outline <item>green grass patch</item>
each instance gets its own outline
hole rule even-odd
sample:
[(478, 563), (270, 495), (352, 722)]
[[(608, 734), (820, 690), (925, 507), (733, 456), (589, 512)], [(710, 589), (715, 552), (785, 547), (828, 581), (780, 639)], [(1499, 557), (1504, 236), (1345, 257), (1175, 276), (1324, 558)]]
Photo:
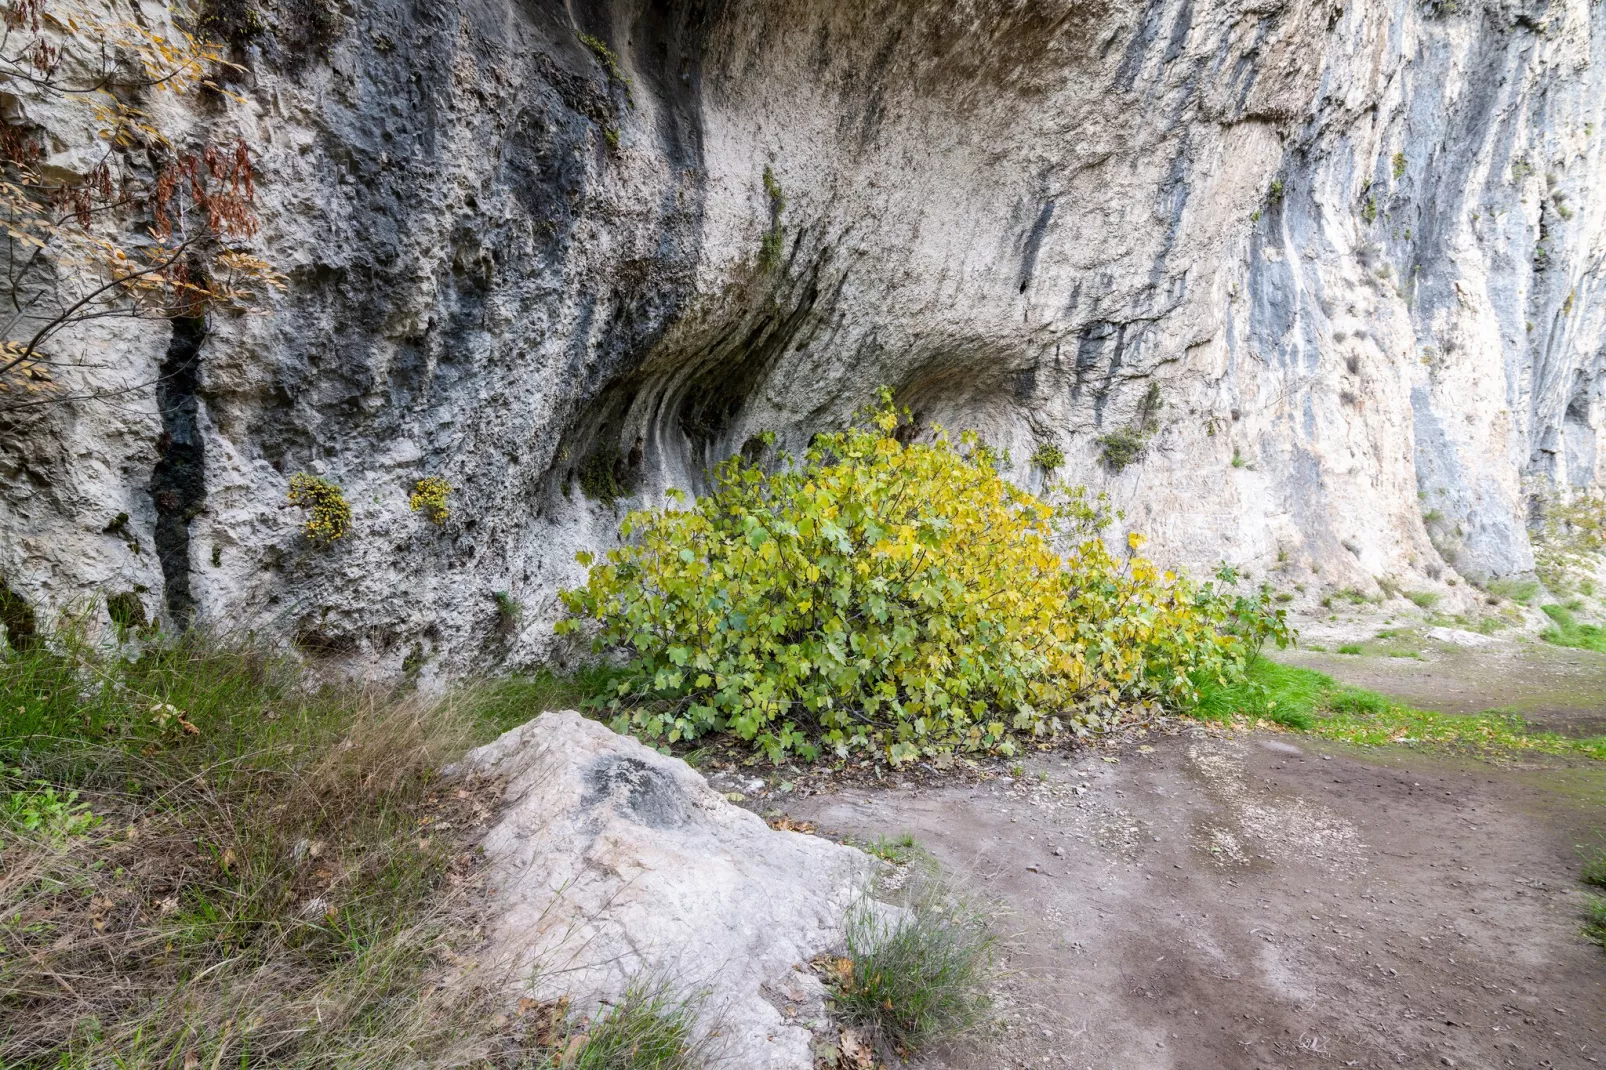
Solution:
[(1573, 738), (1529, 729), (1519, 714), (1491, 712), (1466, 716), (1414, 709), (1367, 690), (1345, 686), (1320, 672), (1279, 664), (1263, 658), (1252, 663), (1243, 680), (1229, 685), (1207, 684), (1201, 687), (1202, 698), (1195, 715), (1214, 721), (1265, 720), (1336, 741), (1365, 746), (1395, 744), (1439, 746), (1488, 755), (1521, 752), (1576, 756), (1606, 761), (1606, 737)]
[(919, 849), (913, 834), (905, 833), (896, 838), (880, 837), (872, 843), (866, 844), (860, 843), (855, 845), (868, 854), (887, 862), (900, 865), (907, 863), (916, 858)]
[(1593, 848), (1579, 848), (1584, 857), (1584, 863), (1581, 872), (1581, 878), (1585, 883), (1606, 889), (1606, 845), (1599, 845)]
[(476, 713), (482, 722), (498, 733), (521, 725), (543, 712), (555, 710), (585, 710), (610, 694), (619, 672), (605, 663), (597, 662), (566, 673), (558, 673), (545, 668), (533, 673), (487, 681), (475, 686), (472, 691)]
[(1361, 655), (1364, 651), (1361, 644), (1352, 643), (1348, 643), (1337, 646), (1337, 653), (1347, 655)]
[(1487, 586), (1488, 593), (1498, 599), (1506, 599), (1525, 605), (1532, 601), (1539, 591), (1538, 581), (1507, 578), (1491, 581)]
[(1554, 623), (1540, 634), (1543, 640), (1560, 646), (1606, 652), (1606, 630), (1598, 626), (1579, 623), (1568, 608), (1557, 604), (1543, 606), (1542, 610)]

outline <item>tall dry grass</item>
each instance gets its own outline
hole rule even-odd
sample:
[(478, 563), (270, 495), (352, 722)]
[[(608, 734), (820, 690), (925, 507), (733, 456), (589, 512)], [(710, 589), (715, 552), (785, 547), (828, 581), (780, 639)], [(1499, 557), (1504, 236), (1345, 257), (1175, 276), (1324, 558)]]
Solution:
[(11, 818), (0, 822), (0, 1066), (20, 1068), (360, 1067), (502, 1065), (524, 1061), (498, 1028), (495, 989), (469, 968), (476, 942), (475, 829), (488, 819), (496, 785), (442, 782), (437, 769), (487, 732), (470, 694), (431, 700), (400, 693), (312, 682), (293, 661), (252, 645), (152, 639), (133, 660), (93, 647), (71, 631), (0, 657), (0, 795)]

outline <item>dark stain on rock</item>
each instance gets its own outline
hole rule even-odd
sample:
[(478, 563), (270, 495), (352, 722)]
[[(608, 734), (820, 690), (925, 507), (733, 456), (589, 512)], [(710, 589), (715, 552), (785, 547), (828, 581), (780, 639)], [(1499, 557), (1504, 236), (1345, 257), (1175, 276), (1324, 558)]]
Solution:
[(1025, 295), (1032, 280), (1045, 236), (1054, 214), (1056, 203), (1052, 198), (1044, 202), (1026, 238), (1023, 251), (1019, 288), (1019, 293)]
[(599, 759), (585, 773), (585, 793), (580, 801), (583, 812), (606, 806), (652, 828), (673, 828), (685, 824), (689, 816), (679, 788), (668, 775), (638, 759), (611, 755)]
[(190, 584), (190, 523), (205, 501), (204, 443), (198, 427), (198, 399), (200, 352), (208, 333), (204, 318), (175, 318), (171, 338), (156, 386), (157, 407), (164, 427), (158, 443), (158, 458), (148, 487), (157, 511), (154, 543), (165, 581), (165, 599), (170, 620), (175, 628), (182, 630), (194, 616), (195, 604)]

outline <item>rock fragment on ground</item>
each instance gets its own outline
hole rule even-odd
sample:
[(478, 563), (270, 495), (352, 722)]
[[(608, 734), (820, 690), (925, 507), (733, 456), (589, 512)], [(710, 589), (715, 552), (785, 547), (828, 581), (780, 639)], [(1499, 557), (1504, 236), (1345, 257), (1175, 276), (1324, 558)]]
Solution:
[(582, 1008), (617, 998), (634, 977), (660, 979), (687, 993), (704, 992), (703, 1026), (714, 1033), (714, 1064), (747, 1070), (805, 1070), (812, 1066), (812, 1027), (823, 1026), (823, 988), (808, 966), (813, 956), (840, 949), (845, 910), (869, 878), (872, 862), (859, 850), (796, 832), (770, 830), (760, 818), (730, 803), (684, 762), (657, 752), (573, 712), (548, 712), (466, 756), (463, 767), (507, 778), (504, 809), (484, 842), (494, 907), (486, 961), (513, 969), (518, 984), (538, 1001), (570, 996)]

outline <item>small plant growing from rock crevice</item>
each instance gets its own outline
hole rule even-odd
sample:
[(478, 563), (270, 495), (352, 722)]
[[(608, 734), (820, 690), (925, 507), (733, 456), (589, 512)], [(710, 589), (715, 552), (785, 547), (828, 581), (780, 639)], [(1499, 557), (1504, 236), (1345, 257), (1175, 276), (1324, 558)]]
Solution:
[(1394, 154), (1391, 161), (1392, 177), (1397, 181), (1404, 176), (1407, 169), (1407, 159), (1405, 154), (1401, 151)]
[(493, 596), (497, 609), (497, 632), (505, 637), (514, 634), (522, 617), (522, 605), (507, 591), (495, 591)]
[(633, 104), (632, 86), (628, 78), (624, 73), (615, 54), (603, 40), (586, 33), (580, 33), (577, 38), (593, 55), (609, 77), (611, 83), (619, 85), (623, 90), (627, 100)]
[(1052, 473), (1064, 465), (1065, 457), (1063, 450), (1057, 445), (1050, 443), (1040, 443), (1036, 448), (1030, 458), (1033, 465), (1046, 473)]
[(120, 638), (124, 638), (130, 630), (145, 628), (148, 624), (146, 611), (137, 591), (130, 590), (113, 594), (106, 599), (107, 612), (118, 632)]
[(287, 500), (292, 504), (309, 509), (311, 513), (302, 530), (314, 544), (327, 545), (350, 535), (352, 510), (339, 487), (327, 480), (300, 471), (291, 477)]
[(770, 224), (762, 239), (760, 254), (760, 266), (768, 272), (780, 264), (784, 250), (784, 231), (781, 218), (786, 205), (785, 195), (770, 166), (766, 165), (763, 174), (763, 185), (768, 201)]
[(1117, 429), (1096, 439), (1101, 448), (1101, 457), (1112, 470), (1120, 472), (1141, 458), (1148, 444), (1149, 433), (1141, 428), (1127, 428)]
[(418, 479), (408, 502), (413, 512), (424, 512), (430, 522), (438, 526), (444, 524), (451, 513), (446, 501), (452, 489), (447, 480), (434, 476)]
[(1158, 429), (1158, 413), (1164, 406), (1159, 383), (1151, 381), (1138, 407), (1135, 421), (1126, 427), (1117, 429), (1094, 440), (1101, 446), (1101, 457), (1112, 470), (1118, 472), (1141, 459), (1150, 439)]

